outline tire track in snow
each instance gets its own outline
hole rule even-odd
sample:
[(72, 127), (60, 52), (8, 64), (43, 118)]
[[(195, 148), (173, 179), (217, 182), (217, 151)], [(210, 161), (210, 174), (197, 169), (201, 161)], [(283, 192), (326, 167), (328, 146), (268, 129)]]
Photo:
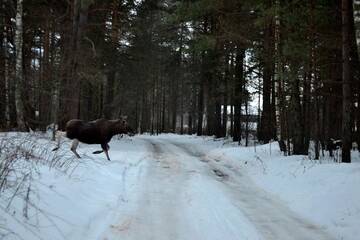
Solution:
[(280, 239), (307, 240), (329, 240), (333, 239), (319, 227), (306, 221), (288, 209), (284, 203), (256, 186), (247, 175), (230, 166), (222, 166), (221, 163), (205, 159), (205, 153), (199, 151), (192, 146), (155, 137), (145, 137), (140, 139), (148, 142), (149, 149), (149, 155), (139, 167), (135, 166), (133, 171), (139, 172), (137, 184), (128, 190), (131, 195), (128, 202), (124, 202), (119, 208), (118, 218), (111, 224), (101, 239), (114, 240), (137, 240), (142, 239), (153, 240), (176, 240), (199, 239), (214, 240), (231, 239), (238, 240), (247, 239), (256, 240), (263, 239), (276, 240)]
[(116, 223), (111, 225), (110, 229), (103, 239), (139, 240), (137, 239), (176, 240), (199, 239), (213, 240), (232, 239), (248, 239), (255, 240), (260, 239), (254, 228), (247, 224), (241, 212), (237, 211), (228, 198), (224, 196), (220, 190), (213, 188), (218, 179), (214, 179), (215, 173), (210, 174), (204, 164), (189, 154), (164, 141), (153, 138), (144, 137), (152, 146), (151, 153), (153, 157), (149, 159), (144, 172), (142, 184), (134, 191), (139, 192), (137, 201), (123, 205), (127, 209), (123, 215)]
[(142, 178), (137, 186), (130, 190), (137, 192), (137, 199), (130, 199), (133, 200), (125, 204), (121, 207), (128, 208), (124, 211), (120, 209), (124, 213), (115, 223), (110, 226), (110, 230), (101, 239), (154, 239), (158, 240), (177, 239), (177, 223), (178, 217), (176, 213), (177, 197), (183, 185), (172, 183), (177, 182), (185, 182), (187, 177), (182, 174), (180, 162), (176, 162), (175, 153), (170, 153), (157, 143), (149, 140), (150, 157), (147, 158), (146, 169), (140, 170)]
[[(249, 177), (242, 173), (238, 172), (230, 166), (222, 166), (214, 161), (207, 161), (209, 168), (218, 176), (227, 176), (221, 182), (224, 187), (224, 194), (228, 195), (232, 200), (233, 204), (238, 207), (254, 225), (265, 239), (274, 240), (282, 239), (293, 240), (328, 240), (335, 239), (327, 233), (320, 227), (307, 221), (299, 216), (288, 208), (285, 203), (256, 186)], [(187, 153), (197, 158), (202, 158), (205, 154), (200, 153), (191, 146), (174, 142), (172, 144)]]

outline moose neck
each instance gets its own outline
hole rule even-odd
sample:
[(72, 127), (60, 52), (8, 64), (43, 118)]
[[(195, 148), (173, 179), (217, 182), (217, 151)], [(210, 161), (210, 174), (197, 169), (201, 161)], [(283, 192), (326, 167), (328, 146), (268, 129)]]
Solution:
[(116, 135), (118, 134), (117, 129), (116, 130), (115, 126), (111, 126), (109, 136), (111, 138)]
[(123, 133), (121, 130), (121, 129), (118, 128), (116, 123), (111, 123), (110, 128), (110, 137), (114, 137), (112, 136)]

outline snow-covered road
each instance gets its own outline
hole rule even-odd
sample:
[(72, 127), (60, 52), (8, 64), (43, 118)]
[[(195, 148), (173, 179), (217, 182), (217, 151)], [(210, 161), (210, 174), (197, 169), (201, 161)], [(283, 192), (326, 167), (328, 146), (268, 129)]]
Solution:
[[(110, 152), (111, 162), (107, 161), (104, 154), (95, 155), (91, 154), (94, 150), (98, 150), (100, 146), (81, 144), (78, 149), (82, 159), (76, 159), (69, 149), (71, 142), (65, 139), (60, 149), (56, 153), (48, 151), (54, 143), (43, 137), (26, 135), (30, 139), (42, 142), (38, 145), (38, 151), (48, 157), (56, 155), (65, 161), (59, 168), (51, 168), (46, 161), (37, 165), (33, 176), (29, 198), (33, 207), (29, 208), (27, 218), (23, 217), (24, 203), (23, 198), (15, 198), (9, 208), (5, 197), (0, 198), (0, 239), (11, 240), (19, 239), (36, 240), (40, 239), (65, 240), (211, 240), (219, 239), (242, 240), (305, 240), (358, 240), (360, 219), (360, 162), (356, 151), (353, 164), (338, 164), (330, 160), (314, 161), (302, 156), (282, 156), (275, 144), (244, 148), (223, 139), (215, 140), (210, 137), (182, 136), (170, 134), (156, 136), (143, 135), (119, 139), (115, 138), (110, 142)], [(3, 226), (14, 234), (1, 234)], [(21, 163), (34, 167), (31, 161), (24, 159)], [(25, 134), (18, 134), (19, 139), (23, 139)], [(11, 191), (2, 196), (13, 196)]]
[[(122, 174), (123, 189), (118, 192), (122, 194), (122, 202), (118, 205), (113, 217), (100, 235), (99, 239), (129, 239), (133, 240), (144, 239), (164, 240), (187, 239), (249, 239), (253, 240), (258, 239), (308, 239), (325, 240), (333, 239), (319, 227), (303, 219), (292, 211), (280, 200), (256, 186), (248, 176), (230, 165), (222, 166), (204, 158), (205, 153), (195, 146), (175, 139), (156, 137), (145, 137), (136, 139), (143, 142), (149, 152), (148, 157), (133, 165)], [(116, 149), (116, 145), (111, 147)]]

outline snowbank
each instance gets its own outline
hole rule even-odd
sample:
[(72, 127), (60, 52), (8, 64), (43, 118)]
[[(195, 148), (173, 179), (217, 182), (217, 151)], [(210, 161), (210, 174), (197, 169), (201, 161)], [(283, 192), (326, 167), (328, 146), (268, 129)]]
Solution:
[[(108, 227), (109, 223), (117, 212), (113, 210), (128, 199), (127, 190), (132, 187), (122, 179), (126, 173), (129, 182), (134, 183), (132, 167), (146, 157), (146, 146), (141, 146), (141, 141), (137, 141), (136, 146), (130, 138), (112, 141), (110, 145), (111, 149), (110, 154), (112, 161), (107, 161), (104, 155), (92, 155), (91, 151), (97, 150), (101, 146), (86, 145), (80, 144), (79, 152), (83, 159), (77, 159), (69, 150), (70, 142), (66, 140), (62, 143), (61, 149), (56, 153), (50, 151), (56, 144), (51, 142), (43, 135), (7, 134), (0, 138), (10, 137), (20, 139), (26, 138), (36, 144), (36, 155), (29, 159), (17, 159), (23, 168), (27, 164), (31, 164), (32, 168), (37, 170), (32, 175), (29, 196), (29, 201), (25, 201), (26, 191), (17, 193), (9, 205), (9, 199), (15, 191), (10, 187), (0, 194), (0, 239), (24, 239), (28, 240), (37, 239), (50, 239), (54, 240), (61, 239), (96, 239)], [(54, 153), (61, 155), (61, 166), (51, 167)], [(34, 163), (37, 157), (49, 159), (46, 161), (41, 161)], [(28, 212), (25, 218), (24, 213), (25, 205)]]

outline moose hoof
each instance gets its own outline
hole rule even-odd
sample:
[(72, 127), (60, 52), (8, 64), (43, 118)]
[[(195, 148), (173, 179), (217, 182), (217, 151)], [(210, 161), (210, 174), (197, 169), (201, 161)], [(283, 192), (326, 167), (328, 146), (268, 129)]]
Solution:
[(103, 152), (103, 150), (97, 150), (99, 151), (94, 151), (93, 154), (99, 154)]

